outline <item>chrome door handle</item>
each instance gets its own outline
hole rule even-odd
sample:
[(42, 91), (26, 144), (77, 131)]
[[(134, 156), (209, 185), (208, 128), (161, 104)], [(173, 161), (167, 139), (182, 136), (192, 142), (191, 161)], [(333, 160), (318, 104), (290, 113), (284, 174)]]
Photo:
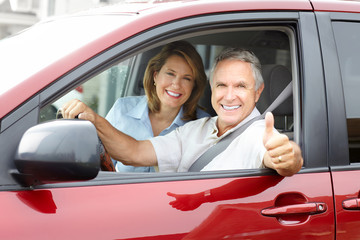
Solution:
[(326, 211), (328, 206), (324, 203), (305, 203), (303, 204), (296, 204), (283, 206), (267, 208), (262, 210), (261, 213), (262, 215), (270, 217), (284, 216), (285, 215), (306, 214), (310, 215), (322, 213)]
[(343, 208), (349, 210), (360, 210), (360, 199), (358, 198), (354, 198), (352, 199), (348, 199), (343, 201), (342, 204)]

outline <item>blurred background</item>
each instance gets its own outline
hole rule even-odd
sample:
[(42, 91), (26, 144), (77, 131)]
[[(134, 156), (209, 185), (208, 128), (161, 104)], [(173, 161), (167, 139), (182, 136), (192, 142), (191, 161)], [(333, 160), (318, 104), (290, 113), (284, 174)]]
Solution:
[(43, 19), (50, 17), (73, 13), (79, 11), (85, 10), (90, 8), (103, 6), (120, 2), (124, 2), (126, 0), (0, 0), (0, 39), (18, 32), (30, 26)]

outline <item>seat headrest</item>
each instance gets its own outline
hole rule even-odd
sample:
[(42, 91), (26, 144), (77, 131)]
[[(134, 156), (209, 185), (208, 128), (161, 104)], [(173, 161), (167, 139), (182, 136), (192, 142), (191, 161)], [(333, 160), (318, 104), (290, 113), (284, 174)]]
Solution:
[(205, 109), (205, 111), (211, 115), (212, 116), (216, 116), (216, 113), (212, 106), (211, 101), (211, 87), (209, 81), (207, 81), (203, 94), (199, 100), (198, 104)]
[[(276, 98), (283, 90), (292, 80), (292, 76), (289, 70), (285, 66), (273, 64), (267, 65), (262, 65), (262, 74), (264, 81), (265, 86), (263, 91), (257, 104), (257, 107), (262, 114), (267, 108)], [(273, 111), (273, 115), (292, 115), (293, 111), (293, 101), (291, 96)]]

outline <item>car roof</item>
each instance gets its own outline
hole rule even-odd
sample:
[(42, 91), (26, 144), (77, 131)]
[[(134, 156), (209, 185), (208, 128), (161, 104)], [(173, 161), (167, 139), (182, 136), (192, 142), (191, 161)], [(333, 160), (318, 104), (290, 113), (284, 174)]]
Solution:
[[(183, 1), (166, 1), (166, 3), (155, 3), (158, 1), (149, 1), (145, 3), (134, 3), (118, 4), (106, 7), (93, 9), (66, 16), (46, 20), (13, 37), (0, 41), (0, 64), (7, 67), (5, 71), (1, 71), (0, 76), (2, 87), (0, 91), (0, 102), (8, 102), (0, 106), (0, 118), (5, 116), (40, 90), (62, 76), (70, 70), (104, 50), (138, 33), (159, 25), (182, 18), (215, 13), (243, 11), (276, 10), (291, 10), (312, 11), (313, 7), (308, 0), (271, 1), (267, 0), (229, 0), (223, 1), (215, 0), (187, 0)], [(57, 32), (58, 36), (67, 36), (70, 31), (71, 49), (60, 49), (65, 44), (58, 39), (53, 38), (47, 39), (46, 30), (54, 27), (58, 27)], [(318, 1), (313, 1), (317, 10), (324, 10), (328, 3), (328, 9), (335, 9), (339, 1)], [(71, 21), (77, 22), (82, 29), (85, 25), (91, 27), (82, 33), (71, 32)], [(4, 54), (3, 44), (11, 55), (13, 45), (4, 43), (12, 41), (16, 43), (13, 51), (15, 55), (10, 57)], [(21, 43), (21, 36), (38, 31), (37, 35), (30, 37), (28, 42)], [(58, 54), (49, 60), (46, 54), (59, 49)], [(26, 46), (31, 40), (39, 43), (33, 48)], [(22, 68), (29, 65), (29, 73)], [(3, 86), (6, 81), (10, 83), (8, 87)], [(46, 43), (52, 44), (46, 50)], [(353, 8), (349, 3), (348, 12)], [(346, 7), (341, 7), (344, 12)]]
[(313, 4), (314, 11), (339, 12), (347, 12), (351, 13), (352, 12), (356, 13), (360, 13), (360, 1), (358, 0), (311, 0), (312, 6)]

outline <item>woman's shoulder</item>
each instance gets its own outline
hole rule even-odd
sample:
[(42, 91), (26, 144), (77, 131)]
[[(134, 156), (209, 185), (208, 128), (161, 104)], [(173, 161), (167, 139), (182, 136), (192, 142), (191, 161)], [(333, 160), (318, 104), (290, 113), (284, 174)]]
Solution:
[(139, 105), (143, 105), (147, 104), (146, 96), (127, 96), (129, 97), (124, 97), (117, 99), (113, 106), (114, 109), (118, 111), (125, 112), (127, 112), (134, 109), (135, 108)]
[(141, 102), (146, 102), (146, 96), (128, 96), (126, 97), (122, 97), (117, 99), (114, 105), (123, 106), (128, 106), (133, 107), (137, 105)]
[(123, 116), (127, 116), (131, 112), (136, 115), (139, 115), (146, 107), (147, 101), (145, 96), (131, 96), (127, 97), (124, 97), (117, 99), (113, 105), (108, 113), (106, 118), (109, 119), (116, 119)]

